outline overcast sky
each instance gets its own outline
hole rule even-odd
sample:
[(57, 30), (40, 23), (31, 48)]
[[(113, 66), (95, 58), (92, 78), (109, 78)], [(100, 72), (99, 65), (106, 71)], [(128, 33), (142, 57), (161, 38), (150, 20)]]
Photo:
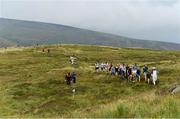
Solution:
[(155, 40), (173, 42), (180, 43), (180, 0), (0, 0), (0, 17), (18, 19), (47, 22), (73, 26), (87, 29), (99, 31), (116, 34), (124, 36), (142, 39)]

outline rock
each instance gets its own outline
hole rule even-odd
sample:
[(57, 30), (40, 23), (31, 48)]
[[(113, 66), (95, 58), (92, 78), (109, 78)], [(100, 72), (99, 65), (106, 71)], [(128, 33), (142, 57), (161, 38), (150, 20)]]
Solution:
[(180, 86), (178, 87), (176, 87), (171, 93), (171, 94), (175, 94), (179, 92), (180, 92)]
[(176, 93), (180, 92), (180, 85), (178, 84), (175, 85), (171, 87), (170, 87), (168, 91), (172, 94), (176, 94)]
[(169, 91), (171, 93), (176, 87), (176, 85), (172, 86), (168, 89), (168, 93)]

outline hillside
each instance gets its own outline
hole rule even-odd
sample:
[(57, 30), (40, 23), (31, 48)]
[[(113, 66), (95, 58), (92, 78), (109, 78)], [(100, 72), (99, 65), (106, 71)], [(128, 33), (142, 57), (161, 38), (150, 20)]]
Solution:
[[(171, 95), (167, 93), (168, 88), (175, 84), (180, 84), (179, 71), (180, 73), (180, 51), (166, 51), (142, 49), (106, 47), (77, 45), (52, 45), (33, 47), (25, 47), (0, 49), (0, 111), (0, 117), (15, 117), (30, 118), (35, 117), (40, 118), (47, 117), (117, 117), (115, 118), (124, 117), (134, 117), (141, 118), (139, 117), (174, 118), (180, 118), (180, 95)], [(137, 63), (141, 69), (144, 64), (148, 64), (149, 67), (156, 66), (158, 70), (158, 84), (155, 86), (149, 85), (143, 81), (139, 82), (129, 83), (125, 80), (121, 79), (117, 76), (110, 76), (108, 72), (103, 72), (101, 71), (97, 73), (94, 70), (94, 65), (96, 61), (105, 62), (112, 62), (113, 64), (120, 63), (132, 64)], [(64, 81), (64, 75), (70, 71), (75, 71), (77, 74), (77, 83), (68, 87)], [(76, 64), (72, 65), (69, 62), (69, 56), (71, 56), (74, 55), (77, 59)], [(76, 88), (76, 92), (73, 98), (72, 89)], [(51, 52), (48, 54), (46, 49), (50, 49)], [(45, 48), (45, 52), (41, 51)]]
[[(62, 25), (46, 23), (36, 22), (25, 21), (0, 18), (0, 42), (7, 42), (2, 44), (1, 43), (0, 47), (13, 46), (17, 45), (24, 46), (28, 46), (38, 44), (55, 44), (59, 43), (74, 44), (78, 44), (99, 45), (110, 46), (121, 47), (139, 47), (144, 48), (172, 50), (180, 50), (180, 44), (169, 43), (163, 42), (151, 41), (135, 39), (121, 36), (104, 33), (77, 28)], [(4, 39), (7, 41), (2, 41)], [(6, 44), (9, 43), (11, 44)]]
[(8, 40), (0, 37), (0, 47), (8, 47), (16, 45), (15, 44)]

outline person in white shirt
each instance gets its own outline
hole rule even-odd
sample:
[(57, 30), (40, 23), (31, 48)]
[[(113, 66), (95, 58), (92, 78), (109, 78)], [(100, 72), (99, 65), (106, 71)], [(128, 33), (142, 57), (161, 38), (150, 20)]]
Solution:
[(70, 57), (70, 63), (73, 64), (74, 64), (76, 58), (75, 58), (71, 56)]
[(101, 66), (101, 71), (104, 71), (104, 63), (101, 63), (100, 68)]
[(152, 70), (152, 81), (154, 85), (156, 85), (157, 77), (157, 72), (156, 67), (153, 67)]
[(99, 63), (97, 62), (95, 65), (95, 69), (97, 73), (99, 69)]

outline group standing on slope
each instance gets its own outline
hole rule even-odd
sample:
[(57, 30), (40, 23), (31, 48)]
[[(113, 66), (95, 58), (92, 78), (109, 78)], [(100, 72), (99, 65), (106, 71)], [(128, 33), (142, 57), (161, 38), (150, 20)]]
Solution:
[(74, 72), (68, 72), (65, 77), (65, 83), (66, 81), (67, 85), (71, 85), (71, 83), (76, 83), (76, 73)]
[[(113, 65), (112, 63), (108, 64), (110, 63), (96, 63), (95, 66), (95, 71), (98, 72), (101, 70), (101, 71), (105, 72), (109, 72), (111, 76), (112, 75), (117, 75), (121, 77), (123, 79), (127, 79), (128, 82), (133, 81), (133, 82), (138, 81), (140, 82), (141, 80), (141, 68), (138, 67), (136, 63), (135, 64), (130, 66), (125, 64), (119, 64)], [(144, 65), (142, 69), (145, 81), (149, 83), (148, 84), (151, 82), (155, 85), (156, 85), (157, 77), (157, 72), (156, 67), (152, 67), (150, 70), (147, 65)]]
[[(137, 81), (140, 82), (142, 78), (142, 75), (144, 75), (144, 79), (146, 83), (147, 81), (149, 85), (151, 82), (155, 85), (156, 85), (157, 79), (157, 71), (156, 67), (152, 67), (150, 70), (147, 65), (144, 65), (142, 69), (136, 64), (136, 63), (132, 65), (122, 64), (118, 64), (114, 65), (111, 63), (105, 62), (107, 63), (98, 63), (98, 61), (95, 65), (95, 71), (98, 72), (101, 70), (103, 72), (109, 72), (110, 75), (115, 75), (119, 76), (122, 79), (127, 79), (128, 82), (132, 81), (133, 82)], [(65, 77), (65, 80), (68, 85), (70, 85), (72, 83), (76, 83), (76, 73), (74, 72), (68, 72)], [(75, 63), (75, 59), (77, 59), (73, 56), (70, 56), (69, 60), (72, 65)], [(140, 73), (143, 72), (143, 74)]]

